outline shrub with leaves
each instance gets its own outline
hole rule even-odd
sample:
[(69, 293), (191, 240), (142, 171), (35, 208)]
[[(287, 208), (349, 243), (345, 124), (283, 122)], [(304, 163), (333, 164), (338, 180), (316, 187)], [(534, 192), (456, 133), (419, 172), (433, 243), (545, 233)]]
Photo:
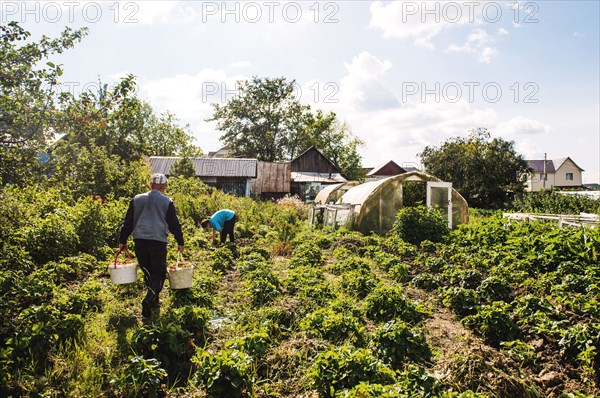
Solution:
[(379, 277), (374, 273), (369, 270), (361, 269), (358, 269), (343, 273), (341, 284), (345, 289), (361, 299), (367, 296), (379, 283)]
[(355, 343), (362, 343), (364, 327), (361, 326), (357, 318), (347, 311), (337, 311), (332, 308), (320, 308), (306, 316), (300, 323), (300, 329), (306, 331), (313, 336), (325, 339), (334, 343), (340, 343), (347, 339)]
[(36, 220), (32, 225), (23, 229), (23, 242), (24, 246), (37, 264), (43, 264), (49, 261), (54, 261), (58, 260), (62, 257), (72, 256), (77, 254), (77, 247), (79, 240), (74, 226), (66, 219), (62, 216), (55, 214), (49, 214), (45, 218)]
[(112, 386), (118, 391), (119, 395), (125, 397), (138, 397), (143, 396), (151, 398), (159, 396), (159, 393), (164, 394), (162, 382), (166, 379), (167, 372), (160, 367), (160, 362), (154, 358), (147, 359), (141, 356), (130, 357), (130, 361), (123, 373), (119, 374), (119, 376), (111, 381)]
[(352, 388), (362, 382), (366, 382), (380, 384), (393, 384), (395, 380), (395, 373), (380, 360), (376, 357), (370, 349), (357, 349), (347, 346), (342, 346), (320, 353), (316, 358), (313, 366), (310, 372), (310, 376), (314, 386), (322, 397), (333, 398), (337, 392), (342, 390)]
[(249, 397), (253, 396), (253, 385), (256, 379), (256, 370), (251, 356), (242, 351), (225, 349), (220, 351), (216, 354), (212, 354), (202, 349), (198, 349), (192, 360), (197, 369), (194, 378), (198, 386), (204, 386), (211, 397), (229, 397), (234, 398)]
[(394, 286), (381, 285), (375, 289), (365, 298), (364, 303), (367, 316), (373, 320), (386, 322), (398, 318), (409, 323), (415, 323), (422, 318), (424, 314), (420, 311), (410, 299), (406, 296), (401, 288)]
[(369, 262), (363, 258), (355, 256), (349, 256), (341, 260), (338, 260), (331, 268), (332, 272), (337, 275), (340, 275), (344, 272), (355, 270), (359, 270), (370, 271), (371, 268)]
[(476, 314), (467, 316), (461, 320), (461, 323), (471, 329), (477, 334), (485, 338), (489, 344), (497, 348), (502, 341), (511, 341), (520, 337), (520, 333), (518, 328), (511, 318), (511, 306), (503, 302), (494, 302), (489, 305), (483, 305)]
[(419, 206), (415, 207), (406, 207), (401, 209), (396, 216), (392, 231), (405, 241), (417, 245), (426, 240), (433, 242), (441, 242), (449, 232), (447, 219), (446, 221), (438, 211), (430, 209), (424, 206)]
[(234, 254), (228, 246), (220, 246), (213, 251), (211, 255), (211, 267), (216, 271), (224, 272), (233, 268), (234, 264)]
[[(133, 338), (133, 346), (136, 351), (147, 358), (155, 358), (159, 360), (162, 367), (168, 371), (169, 377), (176, 378), (182, 376), (178, 373), (186, 371), (189, 366), (189, 360), (193, 353), (193, 348), (189, 343), (191, 334), (178, 321), (176, 322), (167, 319), (156, 325), (143, 326), (134, 333)], [(180, 315), (182, 320), (185, 318), (185, 309)]]
[(290, 262), (290, 267), (294, 268), (300, 266), (311, 266), (313, 267), (321, 265), (323, 260), (322, 257), (322, 252), (321, 248), (311, 243), (305, 243), (296, 247), (293, 252)]
[(442, 294), (442, 303), (451, 309), (458, 315), (462, 317), (474, 314), (477, 312), (477, 307), (479, 303), (479, 298), (476, 291), (459, 287), (451, 287), (444, 290)]
[(418, 362), (428, 362), (431, 357), (431, 350), (422, 331), (411, 326), (400, 320), (392, 320), (377, 329), (373, 336), (369, 346), (377, 353), (378, 357), (395, 369), (400, 369), (407, 361)]

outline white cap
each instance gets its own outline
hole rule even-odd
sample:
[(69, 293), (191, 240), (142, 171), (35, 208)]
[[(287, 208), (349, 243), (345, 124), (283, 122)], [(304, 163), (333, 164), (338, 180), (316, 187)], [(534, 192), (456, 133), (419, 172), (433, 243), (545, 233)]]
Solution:
[(153, 174), (151, 178), (150, 183), (158, 185), (162, 185), (167, 184), (167, 178), (164, 174), (156, 173), (157, 174)]

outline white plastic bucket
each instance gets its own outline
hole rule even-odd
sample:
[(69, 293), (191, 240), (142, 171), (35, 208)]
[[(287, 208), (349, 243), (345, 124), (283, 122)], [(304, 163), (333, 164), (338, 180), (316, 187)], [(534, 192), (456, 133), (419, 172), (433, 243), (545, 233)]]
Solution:
[(169, 267), (167, 271), (171, 289), (186, 289), (192, 287), (193, 272), (194, 268), (193, 266), (189, 266), (184, 268), (173, 268)]
[(116, 254), (115, 260), (113, 265), (109, 267), (111, 278), (112, 284), (124, 284), (136, 282), (137, 278), (137, 262), (131, 262), (131, 257), (128, 251), (125, 251), (128, 259), (127, 263), (121, 264), (117, 264), (117, 259), (121, 251)]

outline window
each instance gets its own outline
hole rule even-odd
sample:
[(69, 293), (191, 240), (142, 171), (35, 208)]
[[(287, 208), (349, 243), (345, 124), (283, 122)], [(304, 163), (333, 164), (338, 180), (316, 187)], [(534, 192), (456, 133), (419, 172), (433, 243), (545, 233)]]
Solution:
[(573, 181), (574, 177), (573, 179), (573, 173), (566, 173), (566, 180), (569, 181)]
[(540, 178), (539, 176), (540, 181), (548, 180), (547, 179), (547, 174), (541, 173), (540, 174)]

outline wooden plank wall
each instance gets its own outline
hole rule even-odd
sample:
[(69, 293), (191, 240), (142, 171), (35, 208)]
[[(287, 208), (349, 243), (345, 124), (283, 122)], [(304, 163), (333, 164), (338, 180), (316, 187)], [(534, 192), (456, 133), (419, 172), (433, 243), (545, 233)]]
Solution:
[(291, 172), (291, 164), (287, 162), (286, 163), (278, 162), (263, 162), (259, 161), (257, 167), (257, 178), (252, 180), (251, 191), (251, 195), (255, 196), (267, 193), (281, 193), (285, 194), (290, 192)]
[(315, 148), (311, 148), (299, 157), (291, 161), (292, 167), (291, 171), (296, 172), (308, 172), (331, 173), (339, 173), (339, 170), (326, 158), (317, 150)]

